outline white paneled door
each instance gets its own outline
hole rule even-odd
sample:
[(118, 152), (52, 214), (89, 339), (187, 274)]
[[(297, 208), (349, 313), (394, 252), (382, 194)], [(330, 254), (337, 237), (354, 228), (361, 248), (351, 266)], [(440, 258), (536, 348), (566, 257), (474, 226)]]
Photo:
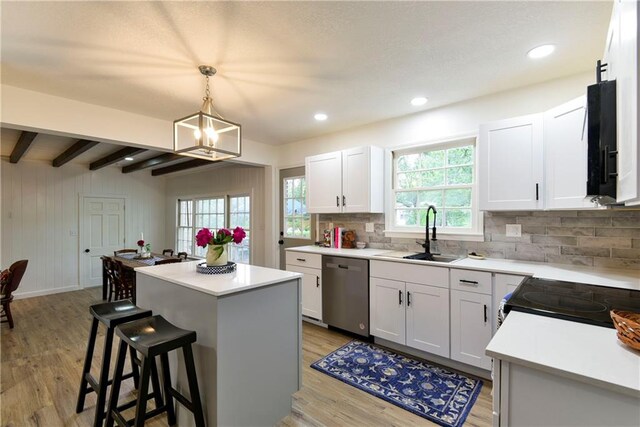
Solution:
[(111, 254), (115, 251), (124, 247), (124, 222), (125, 198), (91, 197), (81, 197), (81, 203), (80, 228), (81, 232), (79, 261), (80, 271), (80, 287), (99, 286), (102, 282), (102, 267), (101, 256)]

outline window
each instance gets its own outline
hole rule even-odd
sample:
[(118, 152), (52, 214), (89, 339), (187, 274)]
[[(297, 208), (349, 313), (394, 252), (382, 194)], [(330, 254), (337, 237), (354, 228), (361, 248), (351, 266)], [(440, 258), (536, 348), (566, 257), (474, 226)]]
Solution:
[(178, 219), (176, 245), (179, 252), (186, 252), (190, 255), (202, 257), (206, 256), (207, 248), (198, 247), (195, 243), (195, 235), (198, 230), (204, 227), (214, 230), (222, 228), (234, 228), (239, 225), (245, 229), (247, 236), (240, 245), (236, 245), (232, 242), (229, 246), (229, 260), (236, 262), (250, 263), (250, 195), (226, 196), (208, 198), (188, 199), (178, 199)]
[(284, 229), (284, 236), (289, 237), (306, 239), (310, 239), (311, 233), (311, 218), (306, 209), (306, 183), (304, 175), (297, 177), (285, 178), (283, 182), (283, 196)]
[[(437, 225), (444, 233), (459, 234), (478, 234), (479, 214), (477, 210), (475, 194), (475, 142), (472, 138), (465, 140), (416, 148), (409, 150), (394, 152), (393, 161), (392, 222), (391, 227), (392, 231), (423, 231), (427, 220), (426, 215), (429, 204), (437, 208)], [(429, 219), (430, 226), (433, 222), (432, 214)]]

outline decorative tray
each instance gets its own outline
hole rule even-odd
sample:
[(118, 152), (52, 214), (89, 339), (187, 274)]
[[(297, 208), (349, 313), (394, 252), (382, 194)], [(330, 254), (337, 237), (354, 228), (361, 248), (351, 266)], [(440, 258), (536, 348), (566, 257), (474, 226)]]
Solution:
[(231, 273), (236, 270), (236, 263), (228, 261), (226, 265), (214, 266), (207, 266), (205, 261), (197, 265), (196, 272), (203, 274), (222, 274)]

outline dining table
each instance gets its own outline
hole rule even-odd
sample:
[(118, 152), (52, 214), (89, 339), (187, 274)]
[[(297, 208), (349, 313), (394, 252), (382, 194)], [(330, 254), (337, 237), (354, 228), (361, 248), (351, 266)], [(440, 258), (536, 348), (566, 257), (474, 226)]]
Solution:
[[(135, 252), (129, 252), (111, 256), (105, 255), (105, 258), (120, 261), (122, 264), (126, 274), (130, 275), (135, 284), (135, 268), (155, 265), (156, 261), (168, 259), (180, 259), (176, 256), (170, 256), (157, 253), (151, 253), (151, 257), (145, 258), (140, 257), (140, 254)], [(108, 283), (106, 267), (106, 263), (103, 261), (102, 270), (102, 299), (107, 301), (108, 295)]]

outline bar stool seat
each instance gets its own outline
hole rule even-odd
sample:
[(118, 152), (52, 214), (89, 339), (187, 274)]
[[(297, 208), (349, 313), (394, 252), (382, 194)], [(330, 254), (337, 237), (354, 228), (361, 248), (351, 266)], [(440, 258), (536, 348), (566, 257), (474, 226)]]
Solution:
[[(113, 302), (101, 303), (90, 306), (90, 312), (93, 318), (81, 380), (76, 409), (77, 414), (84, 410), (85, 396), (91, 392), (96, 392), (97, 396), (96, 409), (93, 427), (101, 426), (106, 414), (105, 409), (107, 393), (107, 388), (114, 381), (109, 379), (109, 372), (114, 333), (117, 325), (152, 316), (152, 311), (138, 307), (129, 300), (121, 300)], [(106, 327), (106, 331), (100, 372), (98, 380), (90, 373), (94, 352), (98, 327), (101, 322)], [(132, 347), (130, 353), (132, 368), (132, 372), (122, 376), (121, 380), (133, 377), (135, 386), (139, 386), (139, 375), (138, 366), (140, 362), (136, 356), (135, 352)], [(154, 395), (144, 397), (155, 397), (157, 405), (162, 405), (157, 369), (154, 364), (152, 381), (154, 388)], [(134, 406), (129, 403), (121, 408)]]
[[(161, 316), (156, 315), (120, 325), (116, 327), (116, 335), (121, 339), (108, 408), (105, 426), (112, 427), (115, 421), (120, 426), (143, 426), (145, 420), (166, 412), (169, 425), (173, 426), (176, 422), (175, 411), (173, 405), (174, 398), (193, 413), (196, 427), (204, 427), (204, 417), (202, 409), (191, 344), (195, 343), (197, 337), (196, 332), (182, 329), (172, 324)], [(160, 356), (161, 360), (162, 376), (164, 395), (164, 405), (148, 412), (146, 410), (146, 399), (138, 397), (135, 420), (125, 420), (118, 406), (118, 395), (126, 356), (127, 346), (142, 354), (140, 384), (140, 390), (148, 388), (149, 374), (149, 366), (153, 366), (156, 356)], [(188, 399), (171, 386), (171, 382), (168, 356), (168, 352), (182, 348), (191, 400)]]

